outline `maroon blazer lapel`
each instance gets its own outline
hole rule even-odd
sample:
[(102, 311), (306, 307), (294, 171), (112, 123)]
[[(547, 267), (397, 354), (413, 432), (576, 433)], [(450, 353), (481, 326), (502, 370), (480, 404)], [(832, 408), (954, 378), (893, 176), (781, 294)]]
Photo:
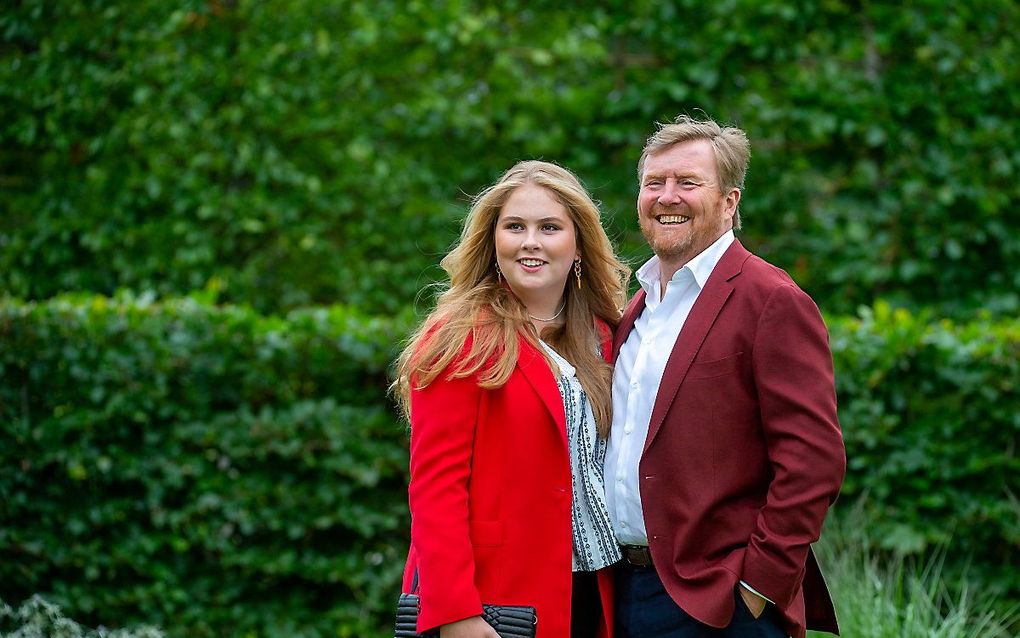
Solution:
[(629, 303), (616, 330), (613, 345), (611, 362), (615, 362), (623, 343), (624, 343), (629, 335), (638, 316), (645, 307), (645, 301), (646, 293), (642, 287), (635, 295)]
[(687, 318), (666, 364), (653, 408), (643, 451), (646, 452), (660, 429), (676, 394), (709, 331), (733, 290), (732, 280), (740, 274), (744, 262), (750, 254), (736, 239), (725, 252), (711, 274)]

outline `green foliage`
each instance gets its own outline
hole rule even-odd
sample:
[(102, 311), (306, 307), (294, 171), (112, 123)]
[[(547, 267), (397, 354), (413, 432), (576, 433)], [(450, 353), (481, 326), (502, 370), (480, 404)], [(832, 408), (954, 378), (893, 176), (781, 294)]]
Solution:
[(1020, 319), (995, 322), (983, 318), (964, 324), (913, 315), (880, 303), (857, 318), (834, 319), (830, 325), (836, 367), (841, 420), (847, 445), (848, 473), (841, 498), (868, 502), (869, 531), (887, 549), (917, 553), (936, 545), (952, 545), (957, 557), (973, 557), (978, 571), (1020, 601), (1020, 578), (1014, 567), (1020, 560), (1020, 513), (1015, 477), (1020, 475), (1020, 459), (1017, 454), (1020, 433)]
[[(1006, 605), (1002, 611), (994, 594), (983, 587), (955, 586), (957, 580), (944, 568), (947, 554), (953, 550), (947, 545), (940, 546), (922, 556), (907, 558), (900, 554), (872, 549), (875, 539), (861, 508), (845, 509), (838, 506), (829, 517), (821, 541), (814, 546), (835, 602), (842, 638), (1010, 638), (1020, 626), (1018, 607)], [(829, 634), (809, 632), (811, 638), (826, 638)]]
[(8, 638), (163, 638), (164, 634), (156, 628), (146, 627), (135, 629), (121, 629), (109, 631), (104, 628), (93, 630), (83, 627), (76, 622), (63, 616), (60, 608), (38, 596), (33, 596), (16, 610), (0, 600), (0, 636)]
[[(383, 636), (388, 628), (407, 540), (405, 431), (385, 394), (386, 369), (410, 323), (409, 318), (377, 319), (340, 306), (266, 317), (243, 307), (215, 307), (191, 298), (161, 301), (65, 295), (43, 302), (0, 301), (0, 589), (0, 598), (17, 601), (39, 592), (85, 621), (145, 622), (162, 626), (171, 636)], [(1020, 421), (1020, 320), (934, 321), (880, 304), (857, 318), (830, 319), (849, 469), (840, 507), (859, 502), (869, 538), (879, 538), (878, 552), (921, 555), (935, 547), (951, 547), (944, 572), (958, 574), (966, 562), (986, 593), (998, 589), (1007, 601), (1019, 599), (1020, 526), (1012, 478), (1020, 474), (1016, 452)]]
[(1018, 206), (1020, 200), (1016, 29), (1020, 5), (1008, 0), (977, 0), (946, 11), (934, 0), (909, 4), (752, 0), (613, 3), (595, 8), (561, 3), (274, 0), (270, 2), (121, 0), (18, 0), (0, 15), (0, 288), (25, 298), (42, 299), (64, 290), (110, 293), (122, 287), (174, 295), (208, 287), (267, 312), (336, 300), (384, 314), (405, 307), (439, 272), (435, 265), (454, 238), (467, 199), (517, 159), (539, 156), (573, 167), (605, 205), (607, 222), (629, 258), (646, 254), (633, 217), (636, 155), (653, 122), (698, 109), (748, 129), (755, 152), (742, 205), (746, 243), (788, 270), (830, 311), (848, 313), (880, 295), (901, 305), (932, 305), (961, 317), (982, 306), (1004, 314), (1020, 309)]
[(391, 605), (406, 548), (406, 438), (385, 397), (385, 367), (407, 325), (399, 321), (368, 318), (343, 307), (294, 312), (285, 318), (262, 316), (240, 307), (215, 308), (187, 298), (157, 304), (145, 299), (60, 296), (44, 304), (0, 304), (0, 437), (0, 597), (11, 601), (38, 591), (93, 625), (103, 619), (158, 624), (175, 636), (360, 636), (386, 624), (379, 612)]

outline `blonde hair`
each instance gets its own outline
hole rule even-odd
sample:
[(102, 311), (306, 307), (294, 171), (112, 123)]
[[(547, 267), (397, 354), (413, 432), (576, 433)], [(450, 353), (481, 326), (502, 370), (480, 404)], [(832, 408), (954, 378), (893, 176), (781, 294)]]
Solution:
[[(721, 192), (725, 194), (735, 188), (742, 191), (750, 156), (750, 144), (745, 131), (735, 127), (722, 127), (712, 119), (698, 120), (682, 113), (670, 124), (657, 124), (658, 130), (647, 139), (638, 163), (637, 170), (639, 182), (642, 176), (644, 165), (648, 156), (656, 154), (680, 143), (697, 140), (705, 140), (711, 143), (715, 157)], [(738, 230), (741, 226), (739, 204), (733, 219), (733, 228)]]
[(547, 188), (566, 209), (575, 227), (582, 264), (581, 286), (577, 287), (572, 273), (565, 286), (566, 318), (563, 326), (545, 329), (541, 337), (576, 367), (578, 379), (589, 397), (601, 436), (607, 436), (610, 427), (612, 369), (597, 352), (603, 341), (595, 322), (600, 318), (611, 329), (617, 325), (625, 299), (629, 269), (619, 261), (601, 223), (599, 209), (576, 176), (565, 168), (545, 161), (522, 161), (510, 168), (498, 181), (477, 196), (466, 219), (459, 242), (439, 263), (450, 277), (445, 290), (438, 298), (436, 307), (411, 336), (397, 363), (397, 375), (392, 388), (405, 415), (410, 420), (410, 395), (412, 388), (423, 389), (444, 373), (456, 379), (476, 375), (480, 387), (487, 389), (501, 388), (510, 377), (519, 356), (519, 340), (522, 336), (544, 354), (524, 306), (507, 286), (498, 281), (495, 266), (495, 226), (501, 210), (512, 192), (527, 183)]

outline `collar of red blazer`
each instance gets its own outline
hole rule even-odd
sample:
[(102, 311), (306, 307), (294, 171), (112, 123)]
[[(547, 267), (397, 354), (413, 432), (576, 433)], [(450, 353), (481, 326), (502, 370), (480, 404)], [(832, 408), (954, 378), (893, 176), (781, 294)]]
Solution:
[[(542, 401), (557, 427), (559, 432), (563, 433), (563, 441), (566, 446), (566, 434), (565, 413), (562, 400), (557, 382), (553, 376), (544, 356), (522, 336), (519, 340), (519, 353), (516, 365)], [(601, 320), (597, 320), (597, 333), (603, 337), (602, 351), (608, 355), (612, 344), (610, 340), (611, 334), (608, 327)]]

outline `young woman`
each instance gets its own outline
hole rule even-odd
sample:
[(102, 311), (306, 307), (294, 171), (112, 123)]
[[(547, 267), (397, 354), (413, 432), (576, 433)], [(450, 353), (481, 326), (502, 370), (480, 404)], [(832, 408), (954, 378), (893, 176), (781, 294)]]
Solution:
[(496, 638), (496, 634), (480, 617), (482, 603), (535, 606), (538, 638), (609, 636), (611, 632), (612, 593), (608, 567), (620, 558), (605, 506), (602, 466), (611, 415), (611, 336), (624, 302), (628, 269), (617, 259), (600, 221), (598, 208), (574, 174), (552, 163), (529, 161), (518, 163), (475, 199), (457, 246), (441, 261), (450, 283), (399, 359), (395, 390), (411, 422), (409, 505), (411, 512), (411, 545), (403, 585), (407, 592), (416, 581), (420, 598), (419, 632), (438, 627), (442, 638)]

